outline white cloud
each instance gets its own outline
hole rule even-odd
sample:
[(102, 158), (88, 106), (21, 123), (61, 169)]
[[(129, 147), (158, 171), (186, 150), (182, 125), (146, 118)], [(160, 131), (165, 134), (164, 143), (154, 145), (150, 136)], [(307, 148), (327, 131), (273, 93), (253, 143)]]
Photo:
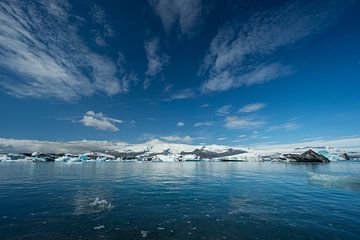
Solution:
[(266, 123), (264, 122), (259, 120), (242, 118), (235, 116), (228, 116), (225, 120), (225, 127), (231, 129), (247, 129), (260, 127), (264, 125)]
[(266, 130), (267, 131), (269, 132), (272, 131), (280, 130), (291, 131), (299, 129), (301, 126), (298, 124), (294, 122), (287, 122), (285, 123), (280, 125), (276, 125), (271, 127)]
[(219, 116), (224, 116), (229, 114), (230, 112), (231, 105), (226, 105), (224, 106), (223, 106), (216, 111), (215, 114)]
[(195, 139), (193, 138), (192, 137), (187, 135), (188, 136), (179, 136), (175, 135), (173, 136), (166, 136), (160, 137), (160, 139), (171, 142), (180, 142), (189, 143), (193, 141)]
[(115, 125), (115, 123), (122, 123), (122, 120), (111, 118), (106, 117), (103, 113), (96, 113), (92, 111), (88, 111), (80, 121), (82, 123), (86, 126), (92, 127), (101, 130), (107, 130), (115, 132), (119, 130)]
[(266, 105), (262, 103), (252, 103), (254, 104), (250, 104), (246, 105), (239, 110), (241, 112), (245, 113), (249, 113), (253, 112), (258, 111), (266, 107)]
[(286, 144), (275, 144), (257, 145), (253, 147), (259, 152), (269, 153), (274, 152), (287, 152), (296, 148), (301, 147), (312, 147), (316, 146), (335, 147), (351, 151), (360, 151), (360, 138), (358, 137), (339, 137), (341, 138), (333, 139), (323, 139), (307, 141), (297, 142)]
[(176, 100), (181, 99), (185, 99), (195, 97), (195, 92), (191, 89), (184, 89), (182, 90), (181, 90), (173, 94), (170, 98), (171, 99)]
[(210, 78), (201, 86), (201, 91), (204, 93), (219, 92), (228, 90), (233, 88), (237, 88), (243, 86), (248, 86), (260, 84), (270, 81), (274, 79), (287, 76), (293, 72), (290, 67), (277, 63), (274, 63), (265, 65), (255, 66), (255, 69), (247, 72), (240, 73), (236, 73), (231, 70), (225, 70), (221, 72), (215, 74), (211, 74)]
[(185, 123), (180, 121), (181, 122), (177, 122), (176, 126), (178, 127), (182, 127), (185, 126)]
[(239, 24), (231, 22), (220, 29), (212, 41), (210, 47), (201, 67), (199, 73), (209, 77), (203, 84), (201, 88), (203, 93), (222, 91), (243, 86), (249, 86), (264, 83), (274, 79), (286, 76), (293, 72), (292, 68), (277, 62), (269, 63), (266, 59), (278, 50), (291, 45), (317, 33), (331, 24), (341, 11), (353, 3), (347, 3), (335, 1), (324, 2), (316, 1), (309, 2), (305, 4), (300, 1), (293, 1), (278, 7), (271, 8), (265, 11), (256, 13), (246, 21)]
[(218, 138), (217, 139), (217, 140), (222, 141), (226, 140), (228, 138), (226, 137), (220, 137)]
[(146, 41), (144, 45), (148, 63), (147, 66), (146, 74), (149, 78), (146, 79), (144, 83), (144, 89), (146, 89), (150, 84), (152, 76), (153, 77), (162, 72), (165, 65), (167, 65), (169, 61), (169, 56), (163, 53), (161, 53), (160, 44), (160, 40), (157, 38), (153, 38), (147, 41)]
[(199, 25), (200, 19), (201, 21), (202, 9), (201, 0), (180, 0), (182, 1), (174, 0), (148, 0), (149, 3), (153, 10), (160, 18), (164, 28), (167, 33), (170, 33), (172, 28), (178, 25), (181, 33), (188, 36), (192, 34), (196, 26)]
[(112, 27), (108, 21), (107, 22), (107, 17), (103, 8), (96, 4), (92, 6), (91, 11), (90, 13), (97, 27), (96, 29), (92, 30), (93, 36), (94, 34), (96, 44), (100, 46), (106, 46), (107, 44), (105, 38), (109, 37), (114, 36), (114, 31)]
[(200, 127), (211, 126), (215, 123), (209, 121), (206, 121), (202, 122), (198, 122), (194, 124), (194, 127)]
[(46, 141), (30, 140), (22, 139), (24, 140), (16, 139), (10, 139), (0, 138), (0, 151), (9, 152), (32, 152), (39, 151), (37, 152), (66, 153), (82, 153), (97, 150), (110, 150), (119, 149), (124, 146), (128, 144), (123, 142), (99, 141), (84, 140), (80, 141), (69, 141), (65, 142), (57, 141)]
[(199, 107), (201, 108), (206, 108), (210, 106), (210, 104), (204, 104)]
[[(98, 92), (112, 95), (125, 92), (124, 83), (127, 79), (124, 69), (113, 62), (110, 58), (97, 54), (88, 47), (78, 34), (79, 30), (78, 18), (71, 14), (71, 5), (66, 1), (57, 2), (48, 0), (24, 3), (16, 1), (1, 1), (0, 6), (1, 25), (0, 38), (0, 47), (1, 51), (0, 58), (0, 86), (10, 94), (19, 97), (54, 98), (69, 101), (86, 96), (90, 96)], [(16, 81), (12, 80), (16, 76)]]

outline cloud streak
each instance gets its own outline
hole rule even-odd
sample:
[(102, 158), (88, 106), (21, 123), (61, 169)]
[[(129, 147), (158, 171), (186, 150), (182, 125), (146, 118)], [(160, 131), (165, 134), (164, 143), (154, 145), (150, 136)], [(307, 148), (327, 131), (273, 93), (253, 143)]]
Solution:
[(205, 121), (203, 122), (198, 122), (194, 124), (194, 127), (204, 127), (211, 126), (215, 123), (210, 121)]
[(216, 110), (215, 114), (219, 116), (224, 116), (229, 114), (230, 113), (231, 105), (226, 105), (221, 107), (217, 110)]
[(224, 126), (229, 129), (251, 129), (260, 127), (264, 125), (265, 123), (265, 122), (257, 120), (245, 118), (241, 118), (236, 116), (227, 116), (225, 120), (225, 124)]
[(175, 93), (174, 93), (170, 96), (170, 100), (176, 100), (192, 98), (196, 96), (196, 94), (193, 89), (184, 89), (179, 91)]
[(266, 107), (266, 105), (262, 103), (252, 103), (254, 104), (250, 104), (246, 105), (239, 110), (239, 112), (245, 113), (249, 113), (253, 112), (258, 111)]
[(69, 101), (86, 96), (91, 96), (97, 93), (103, 93), (107, 95), (112, 95), (127, 92), (125, 85), (129, 83), (123, 66), (119, 66), (109, 58), (98, 54), (90, 49), (84, 42), (78, 34), (79, 30), (76, 16), (71, 14), (71, 5), (66, 1), (59, 2), (44, 0), (24, 3), (15, 0), (13, 1), (1, 1), (0, 6), (1, 27), (0, 36), (0, 66), (1, 74), (0, 86), (10, 94), (19, 97), (54, 98)]
[(79, 122), (80, 122), (85, 126), (92, 127), (99, 130), (105, 130), (115, 132), (119, 131), (115, 124), (120, 123), (124, 122), (122, 120), (106, 117), (103, 113), (99, 112), (100, 113), (96, 113), (93, 111), (88, 111)]
[(193, 34), (194, 29), (201, 19), (202, 13), (202, 0), (183, 0), (179, 1), (175, 0), (150, 0), (148, 1), (155, 14), (160, 17), (162, 24), (166, 32), (170, 33), (173, 28), (178, 27), (179, 31), (183, 35), (189, 36)]
[(294, 122), (287, 122), (285, 123), (280, 125), (276, 125), (268, 128), (266, 131), (268, 132), (280, 130), (291, 131), (299, 129), (302, 126)]
[(339, 13), (350, 5), (342, 2), (334, 1), (323, 2), (319, 1), (306, 2), (302, 1), (292, 1), (292, 2), (261, 12), (255, 14), (242, 24), (227, 24), (219, 30), (217, 34), (212, 41), (207, 54), (199, 71), (199, 75), (205, 75), (208, 79), (202, 84), (201, 89), (203, 93), (207, 93), (223, 91), (244, 86), (248, 86), (265, 83), (275, 79), (287, 76), (295, 72), (292, 68), (277, 61), (270, 62), (268, 57), (272, 55), (279, 50), (298, 42), (315, 34), (329, 26)]
[(178, 142), (189, 143), (193, 141), (195, 139), (190, 136), (186, 135), (187, 136), (179, 136), (176, 135), (172, 136), (164, 136), (160, 137), (160, 139), (165, 141), (172, 142)]
[(185, 126), (185, 123), (180, 121), (176, 123), (177, 128), (178, 127), (182, 127)]
[(168, 55), (164, 53), (161, 52), (160, 46), (160, 42), (159, 38), (153, 38), (145, 42), (144, 44), (147, 60), (147, 69), (145, 74), (149, 77), (144, 81), (144, 89), (148, 88), (151, 82), (151, 79), (162, 72), (164, 68), (164, 66), (168, 64), (170, 59)]

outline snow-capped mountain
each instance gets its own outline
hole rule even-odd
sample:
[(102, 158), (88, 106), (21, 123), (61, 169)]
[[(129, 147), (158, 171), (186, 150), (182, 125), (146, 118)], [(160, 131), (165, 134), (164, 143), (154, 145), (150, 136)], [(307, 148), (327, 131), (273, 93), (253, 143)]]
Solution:
[[(122, 142), (110, 142), (104, 141), (100, 142), (92, 141), (84, 141), (61, 143), (63, 142), (48, 142), (44, 143), (38, 142), (32, 145), (26, 141), (26, 145), (20, 140), (12, 142), (5, 146), (1, 146), (0, 161), (51, 161), (79, 162), (98, 161), (270, 161), (287, 160), (286, 156), (292, 156), (299, 155), (311, 149), (315, 153), (325, 157), (331, 161), (346, 160), (351, 159), (346, 152), (336, 148), (319, 146), (303, 146), (292, 148), (265, 149), (261, 148), (255, 148), (233, 147), (221, 145), (194, 145), (178, 143), (172, 143), (161, 141), (156, 139), (140, 144), (129, 144)], [(22, 143), (25, 147), (20, 146)]]

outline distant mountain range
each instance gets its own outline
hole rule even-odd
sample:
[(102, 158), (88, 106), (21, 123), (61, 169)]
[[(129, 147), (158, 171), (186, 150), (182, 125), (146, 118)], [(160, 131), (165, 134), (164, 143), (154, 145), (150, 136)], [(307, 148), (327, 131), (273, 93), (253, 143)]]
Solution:
[(188, 161), (273, 161), (277, 160), (286, 161), (302, 161), (301, 154), (311, 149), (315, 152), (304, 156), (310, 156), (319, 160), (323, 157), (331, 161), (357, 159), (360, 154), (353, 153), (349, 154), (337, 148), (320, 146), (304, 146), (291, 149), (277, 149), (271, 149), (271, 151), (240, 147), (233, 147), (221, 145), (196, 145), (173, 143), (169, 143), (158, 140), (153, 140), (140, 144), (129, 144), (120, 142), (94, 141), (58, 142), (46, 142), (36, 141), (26, 142), (30, 140), (14, 140), (14, 142), (0, 145), (1, 149), (0, 161), (11, 161), (15, 160), (26, 161), (37, 161), (35, 162), (48, 161), (83, 162), (88, 161)]

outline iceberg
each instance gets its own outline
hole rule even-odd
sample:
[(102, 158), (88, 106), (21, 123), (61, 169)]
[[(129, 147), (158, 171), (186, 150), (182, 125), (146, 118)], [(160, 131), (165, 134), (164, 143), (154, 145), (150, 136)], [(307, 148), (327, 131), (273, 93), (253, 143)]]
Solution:
[(263, 161), (263, 159), (260, 155), (253, 153), (243, 153), (239, 154), (228, 156), (218, 158), (214, 158), (213, 160), (228, 161), (237, 161), (252, 162), (256, 162)]

